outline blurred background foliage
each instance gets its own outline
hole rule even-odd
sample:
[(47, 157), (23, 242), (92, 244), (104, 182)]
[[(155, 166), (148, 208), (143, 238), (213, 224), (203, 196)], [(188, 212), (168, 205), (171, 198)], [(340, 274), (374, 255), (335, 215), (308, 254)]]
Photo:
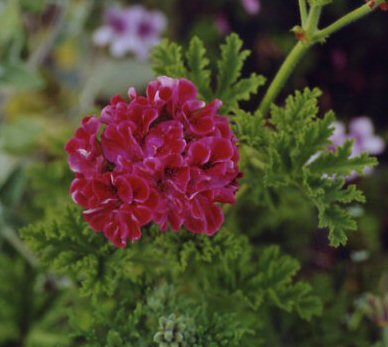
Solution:
[[(93, 305), (80, 297), (71, 281), (40, 266), (35, 256), (20, 238), (19, 229), (46, 216), (57, 218), (58, 211), (69, 202), (68, 188), (73, 175), (69, 172), (63, 147), (84, 114), (98, 113), (113, 94), (124, 94), (130, 85), (142, 90), (153, 75), (149, 62), (130, 56), (118, 59), (110, 56), (109, 51), (93, 46), (92, 34), (102, 23), (104, 9), (118, 2), (89, 0), (0, 0), (0, 347), (77, 346), (81, 343), (76, 333), (83, 334), (93, 325), (93, 332), (105, 329), (93, 315)], [(237, 207), (228, 211), (228, 226), (243, 231), (259, 257), (261, 246), (278, 243), (283, 251), (297, 258), (302, 263), (302, 271), (298, 276), (311, 284), (324, 303), (323, 315), (309, 323), (274, 309), (264, 314), (260, 333), (275, 346), (371, 346), (379, 340), (379, 324), (364, 318), (359, 303), (366, 292), (382, 295), (388, 291), (388, 181), (387, 154), (380, 156), (380, 165), (371, 176), (356, 181), (366, 193), (369, 202), (363, 207), (354, 206), (353, 213), (359, 217), (359, 230), (352, 235), (348, 246), (335, 249), (329, 247), (326, 232), (316, 230), (316, 215), (309, 203), (293, 190), (287, 190), (279, 201), (271, 199), (253, 205), (255, 191), (246, 194)], [(321, 105), (322, 113), (332, 108), (343, 122), (360, 115), (368, 115), (377, 126), (379, 135), (388, 140), (387, 100), (388, 82), (387, 14), (379, 11), (371, 17), (339, 32), (324, 45), (315, 47), (297, 69), (282, 96), (307, 85), (317, 86), (324, 91)], [(289, 30), (298, 22), (297, 1), (262, 0), (261, 9), (256, 15), (249, 15), (238, 0), (189, 1), (183, 0), (120, 1), (121, 5), (139, 4), (164, 12), (168, 20), (165, 36), (185, 46), (193, 35), (198, 35), (207, 45), (211, 57), (218, 55), (218, 47), (228, 32), (237, 32), (252, 51), (244, 75), (254, 71), (271, 78), (296, 40)], [(160, 292), (151, 293), (141, 307), (131, 307), (135, 312), (131, 319), (141, 320), (146, 312), (165, 317), (159, 322), (153, 322), (161, 340), (166, 324), (190, 327), (187, 317), (171, 316), (157, 306), (167, 298), (173, 298), (174, 288), (163, 287)], [(327, 24), (363, 1), (338, 0), (325, 11), (323, 22)], [(233, 321), (233, 317), (211, 317), (198, 311), (202, 326), (212, 323), (216, 332), (220, 321)], [(107, 346), (125, 346), (117, 333), (110, 329)], [(258, 106), (259, 98), (255, 98), (245, 104), (246, 109), (252, 111)], [(178, 302), (181, 313), (193, 303)], [(132, 323), (145, 335), (148, 331), (137, 321)], [(118, 326), (127, 319), (121, 312), (116, 318)], [(103, 304), (110, 313), (114, 304), (108, 300)], [(141, 287), (127, 289), (134, 291), (152, 287), (145, 282)], [(239, 331), (238, 325), (231, 324), (231, 330)]]

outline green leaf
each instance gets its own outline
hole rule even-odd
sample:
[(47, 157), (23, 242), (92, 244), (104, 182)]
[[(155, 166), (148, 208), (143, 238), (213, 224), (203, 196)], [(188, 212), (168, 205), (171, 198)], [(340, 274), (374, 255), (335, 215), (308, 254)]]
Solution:
[(320, 210), (319, 217), (320, 220), (319, 225), (322, 228), (329, 227), (329, 236), (330, 244), (335, 247), (346, 244), (348, 231), (353, 231), (357, 229), (357, 224), (347, 211), (337, 205), (335, 205), (327, 209)]
[(211, 81), (211, 72), (209, 68), (209, 61), (206, 56), (206, 50), (202, 41), (198, 37), (194, 37), (190, 42), (189, 48), (186, 55), (187, 59), (187, 64), (189, 68), (188, 78), (195, 83), (201, 95), (205, 100), (209, 102), (212, 98)]
[(309, 199), (317, 208), (320, 228), (329, 228), (329, 240), (332, 245), (337, 246), (346, 242), (346, 232), (356, 229), (356, 222), (349, 212), (346, 206), (355, 202), (360, 203), (365, 202), (365, 197), (354, 185), (346, 186), (345, 178), (356, 172), (360, 174), (364, 173), (365, 168), (376, 165), (376, 159), (371, 157), (366, 153), (352, 158), (353, 141), (348, 141), (334, 152), (328, 149), (332, 143), (330, 139), (334, 130), (333, 123), (335, 119), (333, 112), (329, 112), (322, 118), (318, 118), (318, 98), (321, 94), (318, 89), (311, 90), (307, 88), (302, 92), (298, 92), (288, 97), (285, 106), (281, 107), (273, 105), (271, 111), (271, 121), (275, 127), (272, 132), (267, 145), (268, 164), (265, 168), (265, 185), (278, 190), (286, 186), (293, 187)]
[(165, 75), (176, 78), (183, 77), (187, 76), (187, 71), (184, 65), (182, 55), (182, 48), (178, 44), (170, 42), (165, 39), (155, 48), (151, 54), (151, 58), (153, 62), (153, 68), (154, 72), (158, 75)]
[[(265, 82), (265, 78), (254, 73), (246, 78), (241, 78), (241, 73), (244, 63), (250, 52), (247, 50), (242, 50), (242, 42), (237, 34), (231, 34), (226, 40), (225, 44), (221, 45), (221, 57), (218, 61), (218, 72), (213, 74), (209, 67), (209, 60), (206, 56), (206, 50), (203, 43), (198, 37), (194, 37), (190, 42), (184, 60), (182, 54), (182, 47), (177, 44), (165, 40), (158, 46), (154, 50), (151, 55), (154, 72), (159, 75), (166, 75), (175, 78), (185, 77), (193, 81), (196, 85), (200, 95), (205, 101), (209, 102), (216, 98), (221, 99), (223, 103), (222, 112), (228, 114), (237, 112), (239, 102), (243, 100), (249, 100), (252, 94), (256, 93), (258, 89)], [(217, 87), (215, 93), (212, 89), (212, 82), (217, 80)]]
[(40, 88), (44, 86), (44, 82), (40, 74), (36, 69), (32, 68), (27, 65), (20, 63), (19, 64), (13, 63), (8, 64), (0, 65), (0, 86), (7, 89), (14, 90), (27, 90), (36, 89)]
[(21, 155), (25, 155), (33, 151), (37, 147), (43, 131), (43, 126), (42, 122), (38, 119), (30, 117), (20, 117), (14, 121), (3, 124), (0, 128), (0, 148), (2, 148), (9, 153)]
[(347, 239), (346, 233), (350, 231), (355, 230), (357, 225), (354, 219), (344, 205), (356, 202), (361, 203), (365, 202), (365, 198), (361, 191), (359, 191), (355, 185), (346, 186), (346, 182), (344, 178), (323, 178), (320, 176), (315, 176), (306, 170), (306, 176), (303, 185), (306, 195), (310, 197), (318, 209), (319, 223), (320, 228), (329, 228), (329, 238), (331, 245), (335, 246), (344, 245)]
[(238, 36), (238, 35), (234, 33), (227, 37), (225, 44), (221, 45), (221, 58), (218, 62), (218, 66), (217, 91), (216, 93), (218, 97), (222, 99), (227, 93), (235, 82), (239, 79), (244, 62), (250, 54), (250, 51), (246, 50), (241, 50), (243, 44), (242, 40)]
[(265, 126), (265, 119), (261, 113), (257, 112), (254, 115), (248, 112), (238, 109), (233, 120), (234, 127), (235, 131), (240, 143), (244, 143), (254, 148), (259, 151), (263, 151), (268, 144), (270, 133), (269, 129)]
[(313, 316), (320, 316), (323, 310), (323, 306), (322, 302), (319, 297), (311, 295), (312, 287), (305, 283), (299, 283), (300, 288), (299, 291), (298, 300), (296, 300), (296, 307), (297, 311), (301, 318), (306, 319), (304, 320), (310, 321)]
[(377, 165), (377, 160), (366, 153), (362, 153), (361, 155), (351, 158), (353, 145), (353, 141), (347, 141), (344, 145), (337, 148), (336, 152), (327, 151), (327, 152), (322, 154), (314, 161), (309, 166), (312, 171), (317, 174), (337, 175), (348, 176), (355, 172), (359, 174), (363, 174), (366, 167), (372, 167)]
[[(0, 30), (0, 48), (4, 51), (5, 49), (7, 53), (13, 53), (14, 45), (19, 46), (23, 43), (24, 39), (23, 28), (23, 20), (18, 1), (8, 1), (6, 2), (2, 1), (0, 11), (0, 21), (2, 24), (2, 30)], [(4, 54), (2, 51), (0, 54)]]
[(7, 180), (1, 185), (0, 190), (0, 202), (6, 206), (10, 208), (15, 207), (19, 203), (25, 188), (27, 182), (24, 170), (24, 168), (18, 166), (9, 176)]
[(224, 92), (223, 99), (228, 100), (227, 109), (229, 112), (237, 110), (239, 101), (244, 100), (250, 100), (251, 96), (257, 93), (259, 87), (263, 85), (266, 79), (262, 76), (258, 75), (254, 73), (249, 76), (251, 77), (241, 79), (236, 83), (228, 90)]
[(303, 128), (307, 126), (310, 122), (316, 118), (319, 110), (318, 107), (318, 98), (323, 93), (317, 88), (312, 89), (306, 88), (302, 91), (304, 92), (297, 91), (286, 99), (286, 103), (285, 107), (281, 107), (274, 105), (271, 106), (271, 119), (278, 131), (283, 131), (293, 133), (299, 132)]
[(298, 261), (288, 256), (281, 256), (280, 252), (280, 248), (277, 246), (273, 246), (266, 248), (260, 258), (258, 268), (261, 273), (257, 279), (264, 288), (268, 290), (269, 289), (283, 286), (291, 282), (293, 277), (300, 269), (300, 265)]
[(297, 311), (302, 318), (309, 320), (315, 315), (320, 315), (322, 310), (322, 305), (320, 299), (312, 294), (312, 289), (310, 285), (302, 281), (296, 282), (296, 284), (293, 280), (296, 274), (300, 270), (300, 265), (298, 261), (290, 256), (282, 255), (278, 246), (272, 246), (265, 249), (262, 254), (259, 261), (259, 273), (253, 280), (258, 287), (265, 292), (265, 295), (279, 308), (288, 312)]
[(297, 160), (299, 165), (303, 165), (315, 155), (319, 152), (326, 149), (330, 144), (330, 137), (332, 136), (334, 129), (332, 125), (335, 119), (333, 112), (327, 113), (323, 119), (318, 119), (311, 123), (307, 126), (301, 129), (300, 139), (297, 150), (298, 150)]
[(112, 330), (110, 331), (109, 332), (107, 338), (107, 347), (122, 347), (124, 343), (120, 335), (117, 331)]
[(269, 158), (269, 162), (265, 174), (265, 184), (270, 187), (278, 187), (291, 184), (292, 180), (292, 173), (295, 169), (293, 165), (292, 150), (294, 146), (291, 142), (290, 144), (291, 139), (283, 133), (282, 133), (277, 136), (272, 136), (272, 142), (268, 150)]
[(66, 208), (60, 215), (58, 211), (51, 211), (51, 215), (41, 222), (21, 229), (22, 236), (37, 254), (42, 263), (58, 273), (72, 276), (75, 281), (81, 283), (81, 294), (96, 298), (102, 293), (112, 295), (125, 271), (119, 264), (130, 260), (124, 258), (130, 254), (117, 249), (105, 239), (103, 235), (95, 233), (84, 220), (80, 209), (75, 206)]

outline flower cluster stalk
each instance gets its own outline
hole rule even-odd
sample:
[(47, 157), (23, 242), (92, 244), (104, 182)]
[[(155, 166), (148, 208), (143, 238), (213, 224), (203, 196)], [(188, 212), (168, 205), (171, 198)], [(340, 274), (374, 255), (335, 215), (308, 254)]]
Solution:
[(305, 37), (297, 42), (288, 55), (278, 71), (263, 98), (259, 107), (260, 112), (264, 115), (268, 113), (270, 106), (276, 99), (299, 62), (310, 48), (317, 43), (322, 43), (331, 35), (346, 26), (373, 12), (373, 11), (386, 0), (377, 0), (372, 8), (367, 3), (348, 13), (333, 23), (322, 29), (318, 28), (320, 16), (323, 6), (315, 5), (311, 5), (308, 12), (307, 7), (306, 0), (299, 0), (299, 6), (303, 36)]
[(307, 11), (307, 7), (306, 0), (298, 0), (299, 2), (299, 9), (301, 20), (302, 26), (304, 27), (306, 23), (307, 19), (308, 12)]

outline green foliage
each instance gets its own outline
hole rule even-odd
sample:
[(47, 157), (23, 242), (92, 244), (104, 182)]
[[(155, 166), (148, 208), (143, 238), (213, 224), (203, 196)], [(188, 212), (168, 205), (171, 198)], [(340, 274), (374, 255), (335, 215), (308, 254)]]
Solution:
[[(56, 273), (68, 275), (79, 289), (82, 295), (90, 297), (92, 308), (89, 313), (72, 311), (71, 320), (74, 324), (75, 338), (82, 337), (85, 342), (84, 346), (145, 346), (156, 333), (160, 344), (176, 342), (179, 338), (175, 329), (173, 336), (160, 327), (159, 334), (157, 317), (167, 317), (173, 314), (193, 323), (182, 333), (187, 341), (194, 341), (199, 346), (240, 346), (256, 339), (262, 327), (256, 316), (265, 308), (277, 307), (288, 312), (296, 312), (301, 317), (308, 320), (320, 313), (320, 302), (306, 282), (294, 280), (300, 268), (299, 262), (289, 256), (283, 256), (277, 246), (264, 249), (258, 261), (253, 257), (253, 249), (246, 237), (232, 233), (226, 229), (212, 238), (205, 235), (194, 235), (186, 232), (162, 234), (154, 228), (144, 231), (143, 240), (126, 250), (117, 249), (110, 245), (103, 235), (93, 232), (83, 220), (81, 212), (77, 207), (70, 207), (60, 212), (51, 210), (45, 221), (22, 229), (22, 235), (38, 256), (41, 263)], [(165, 286), (170, 280), (175, 287)], [(242, 320), (236, 318), (242, 315), (246, 317)]]
[(321, 93), (318, 89), (298, 91), (287, 99), (284, 108), (272, 104), (270, 121), (273, 129), (267, 126), (264, 117), (258, 112), (253, 115), (238, 108), (238, 101), (248, 100), (251, 94), (255, 93), (264, 80), (254, 74), (246, 79), (240, 79), (243, 64), (249, 54), (247, 50), (242, 50), (242, 41), (233, 33), (221, 47), (221, 57), (218, 61), (217, 86), (212, 93), (210, 88), (211, 76), (204, 46), (197, 37), (192, 40), (186, 54), (187, 66), (182, 56), (182, 48), (176, 44), (165, 41), (153, 53), (155, 73), (172, 75), (172, 77), (188, 77), (196, 83), (202, 96), (207, 100), (216, 97), (226, 102), (224, 110), (235, 114), (235, 126), (240, 142), (250, 147), (244, 150), (249, 157), (248, 164), (256, 171), (262, 170), (264, 185), (257, 181), (251, 183), (264, 194), (269, 189), (277, 190), (291, 186), (300, 191), (312, 201), (318, 210), (319, 224), (320, 228), (328, 228), (330, 243), (334, 246), (345, 244), (347, 239), (346, 233), (356, 228), (355, 220), (348, 212), (346, 206), (355, 202), (363, 202), (362, 194), (355, 188), (347, 188), (344, 178), (355, 172), (362, 174), (365, 168), (376, 165), (376, 160), (365, 154), (351, 158), (352, 142), (347, 142), (334, 152), (328, 150), (333, 129), (334, 113), (329, 111), (323, 118), (318, 118), (318, 99)]
[(49, 264), (51, 268), (60, 274), (71, 275), (75, 281), (80, 282), (82, 294), (92, 296), (95, 298), (101, 293), (105, 293), (112, 294), (116, 288), (124, 270), (121, 263), (129, 253), (125, 254), (119, 250), (116, 250), (111, 244), (107, 243), (103, 235), (94, 233), (83, 219), (80, 209), (74, 206), (65, 209), (61, 214), (58, 210), (54, 212), (43, 222), (36, 225), (32, 225), (21, 230), (22, 235), (36, 253), (44, 264)]
[[(318, 210), (319, 227), (329, 229), (329, 238), (331, 245), (338, 246), (346, 243), (348, 231), (355, 230), (357, 226), (353, 216), (348, 212), (347, 206), (357, 202), (364, 202), (363, 194), (353, 185), (348, 186), (345, 178), (355, 172), (362, 174), (366, 167), (376, 166), (376, 160), (365, 153), (352, 158), (352, 142), (347, 142), (333, 151), (329, 149), (331, 136), (334, 129), (333, 124), (335, 118), (332, 112), (328, 112), (323, 118), (318, 118), (318, 99), (321, 94), (318, 89), (306, 89), (302, 92), (297, 91), (293, 96), (288, 97), (284, 107), (272, 105), (270, 121), (272, 127), (265, 127), (264, 118), (259, 114), (254, 116), (243, 112), (238, 112), (236, 119), (236, 129), (242, 142), (249, 146), (247, 152), (249, 156), (248, 165), (256, 171), (261, 171), (264, 185), (255, 181), (261, 188), (262, 196), (268, 195), (268, 189), (276, 190), (279, 194), (286, 187), (291, 187), (299, 191), (313, 203)], [(249, 171), (247, 177), (250, 177)]]
[[(1, 3), (0, 14), (0, 20), (2, 24), (2, 29), (0, 35), (0, 87), (6, 90), (17, 91), (41, 88), (44, 84), (43, 80), (38, 71), (35, 67), (31, 66), (23, 61), (22, 54), (26, 39), (24, 31), (23, 16), (22, 10), (27, 9), (29, 1), (15, 0)], [(35, 3), (43, 3), (40, 0)]]
[(338, 148), (336, 152), (327, 152), (321, 155), (308, 167), (317, 174), (337, 175), (346, 176), (351, 175), (354, 171), (359, 174), (363, 174), (366, 167), (374, 166), (377, 164), (376, 159), (369, 157), (367, 153), (364, 153), (357, 157), (351, 158), (353, 143), (352, 141), (347, 141), (344, 145)]
[(212, 95), (211, 86), (211, 72), (209, 68), (209, 60), (206, 56), (206, 50), (202, 41), (198, 37), (194, 37), (190, 42), (189, 48), (187, 52), (187, 65), (189, 69), (187, 77), (191, 80), (197, 82), (198, 89), (200, 90), (203, 97), (207, 100), (211, 99)]
[[(184, 77), (187, 71), (184, 65), (182, 55), (182, 47), (174, 42), (169, 42), (166, 38), (156, 47), (152, 54), (153, 68), (156, 74), (161, 75), (167, 75), (173, 77)], [(201, 64), (202, 66), (205, 64)]]
[[(42, 335), (53, 345), (96, 347), (142, 347), (157, 345), (162, 347), (205, 346), (279, 346), (287, 334), (278, 330), (279, 317), (291, 326), (302, 319), (309, 321), (322, 314), (322, 292), (318, 297), (306, 279), (308, 270), (300, 274), (301, 264), (294, 256), (282, 254), (279, 246), (266, 246), (276, 240), (277, 235), (268, 239), (258, 238), (263, 229), (284, 228), (289, 253), (297, 253), (308, 242), (292, 232), (307, 221), (312, 205), (318, 210), (319, 227), (329, 229), (330, 244), (337, 246), (346, 242), (347, 232), (356, 228), (356, 222), (347, 209), (354, 203), (364, 202), (364, 196), (355, 185), (346, 184), (346, 177), (355, 171), (362, 174), (366, 166), (373, 166), (376, 161), (367, 156), (351, 157), (353, 143), (349, 142), (334, 151), (329, 150), (335, 116), (330, 111), (320, 119), (318, 104), (320, 91), (307, 89), (289, 97), (283, 107), (272, 105), (271, 118), (267, 119), (258, 111), (253, 114), (240, 109), (239, 103), (250, 98), (264, 82), (264, 78), (253, 73), (247, 78), (241, 78), (244, 63), (249, 55), (237, 35), (231, 34), (221, 48), (221, 55), (217, 63), (211, 64), (201, 39), (193, 38), (185, 51), (177, 44), (165, 40), (153, 51), (154, 71), (160, 75), (189, 78), (197, 85), (201, 97), (208, 102), (217, 97), (225, 103), (222, 111), (230, 115), (238, 137), (242, 155), (242, 169), (245, 175), (240, 192), (241, 206), (227, 212), (234, 215), (215, 237), (195, 235), (184, 230), (178, 233), (161, 233), (156, 226), (144, 227), (142, 240), (122, 249), (114, 248), (103, 234), (94, 232), (84, 220), (80, 208), (67, 206), (70, 176), (64, 158), (59, 155), (54, 160), (32, 166), (28, 172), (34, 198), (33, 209), (44, 210), (42, 220), (22, 229), (20, 234), (37, 256), (42, 269), (67, 283), (67, 293), (75, 297), (59, 300), (58, 314), (48, 309), (47, 319), (35, 318), (46, 327), (55, 327), (59, 318), (64, 322), (64, 302), (68, 308), (68, 320), (60, 326), (72, 331), (60, 343), (57, 336)], [(4, 331), (16, 337), (19, 333), (18, 317), (13, 316), (13, 305), (19, 305), (20, 295), (11, 292), (11, 288), (23, 286), (25, 282), (13, 281), (12, 276), (24, 278), (28, 266), (15, 262), (15, 274), (5, 273), (12, 281), (12, 286), (0, 285), (0, 294), (10, 295), (10, 302), (0, 302), (0, 322), (9, 320)], [(20, 191), (10, 191), (5, 184), (2, 192), (7, 203), (20, 200)], [(258, 205), (266, 207), (266, 214), (258, 216)], [(236, 214), (248, 206), (253, 218), (245, 210), (241, 217)], [(15, 182), (24, 182), (17, 171), (14, 176)], [(32, 340), (37, 346), (41, 337), (38, 333)], [(216, 73), (211, 71), (211, 65), (216, 67)], [(243, 199), (248, 192), (250, 199)], [(293, 220), (293, 226), (286, 220)], [(303, 223), (297, 224), (298, 217)]]
[(0, 344), (6, 346), (47, 347), (55, 346), (62, 347), (70, 346), (72, 340), (66, 336), (68, 327), (61, 324), (66, 317), (66, 311), (72, 301), (57, 286), (55, 280), (38, 273), (27, 264), (22, 258), (8, 255), (3, 252), (0, 256)]
[(294, 277), (301, 267), (298, 261), (289, 256), (281, 256), (279, 247), (273, 246), (266, 249), (261, 256), (259, 263), (259, 274), (254, 280), (263, 291), (263, 300), (267, 299), (272, 300), (274, 304), (285, 311), (290, 312), (295, 309), (302, 318), (309, 320), (316, 315), (320, 315), (322, 311), (322, 305), (319, 299), (311, 294), (312, 290), (311, 286), (304, 282), (292, 283)]
[(70, 170), (63, 154), (61, 157), (54, 159), (49, 162), (41, 162), (35, 163), (29, 166), (27, 171), (27, 175), (30, 182), (30, 187), (34, 197), (32, 204), (35, 209), (45, 212), (53, 208), (56, 208), (60, 205), (65, 205), (69, 202), (70, 198), (68, 193), (69, 191), (70, 184), (73, 178), (73, 174)]
[[(200, 95), (208, 102), (215, 98), (221, 99), (224, 103), (223, 112), (228, 113), (239, 111), (239, 102), (245, 100), (249, 100), (251, 95), (255, 94), (260, 86), (264, 84), (265, 80), (263, 77), (253, 73), (248, 78), (241, 78), (242, 69), (245, 61), (250, 53), (248, 50), (242, 50), (242, 40), (235, 34), (231, 34), (226, 40), (225, 44), (221, 45), (221, 56), (217, 64), (218, 70), (213, 79), (209, 67), (209, 61), (206, 55), (206, 50), (202, 42), (198, 37), (194, 37), (191, 41), (184, 60), (182, 53), (182, 47), (176, 44), (165, 40), (158, 46), (154, 50), (152, 54), (153, 65), (155, 73), (159, 75), (166, 75), (177, 78), (183, 77), (188, 78), (194, 82), (198, 88)], [(212, 81), (217, 80), (215, 89), (212, 88)]]

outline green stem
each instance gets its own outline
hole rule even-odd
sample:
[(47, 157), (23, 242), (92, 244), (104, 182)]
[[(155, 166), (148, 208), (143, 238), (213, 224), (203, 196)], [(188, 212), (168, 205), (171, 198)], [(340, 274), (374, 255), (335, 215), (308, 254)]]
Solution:
[(307, 20), (306, 27), (307, 40), (311, 41), (311, 36), (317, 31), (322, 8), (321, 6), (312, 6)]
[(299, 9), (301, 20), (302, 27), (305, 28), (308, 13), (307, 10), (306, 0), (299, 0)]
[(7, 226), (3, 224), (1, 226), (1, 236), (9, 242), (19, 253), (21, 255), (25, 258), (32, 267), (36, 267), (38, 264), (37, 260), (35, 257), (19, 238), (16, 234), (14, 230), (11, 229)]
[(388, 327), (384, 327), (383, 329), (382, 327), (382, 333), (383, 343), (383, 347), (388, 347)]
[(378, 6), (384, 2), (384, 0), (377, 0), (375, 6), (371, 10), (370, 5), (366, 4), (352, 11), (330, 25), (323, 29), (318, 31), (313, 38), (315, 42), (324, 40), (337, 31), (357, 20), (369, 14), (375, 10)]
[(335, 32), (341, 29), (347, 25), (369, 14), (381, 4), (386, 0), (377, 0), (374, 9), (371, 9), (368, 4), (363, 5), (353, 11), (352, 11), (324, 29), (319, 30), (318, 27), (322, 6), (312, 6), (306, 22), (305, 30), (306, 32), (306, 42), (299, 41), (293, 48), (281, 66), (271, 83), (263, 98), (259, 107), (259, 111), (265, 116), (268, 112), (270, 106), (277, 98), (291, 74), (301, 59), (309, 49), (311, 47), (317, 42), (321, 42)]
[(272, 104), (277, 97), (287, 81), (289, 77), (295, 68), (297, 64), (308, 50), (309, 46), (304, 43), (299, 41), (294, 47), (289, 54), (286, 59), (283, 63), (268, 89), (260, 105), (259, 110), (263, 115), (267, 114), (271, 104)]

